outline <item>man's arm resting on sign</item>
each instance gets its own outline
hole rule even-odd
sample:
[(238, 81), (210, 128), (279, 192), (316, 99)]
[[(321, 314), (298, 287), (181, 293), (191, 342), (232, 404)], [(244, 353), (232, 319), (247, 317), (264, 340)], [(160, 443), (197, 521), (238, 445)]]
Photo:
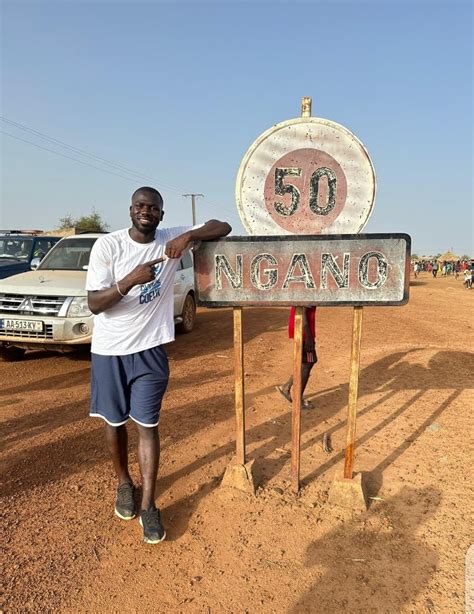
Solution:
[(182, 254), (192, 242), (196, 241), (216, 239), (228, 235), (232, 229), (228, 223), (217, 220), (209, 220), (201, 227), (196, 229), (192, 229), (180, 235), (166, 244), (165, 253), (169, 258), (179, 258)]
[(155, 278), (155, 266), (166, 258), (159, 258), (139, 265), (122, 279), (117, 281), (113, 286), (101, 290), (88, 292), (88, 304), (90, 311), (96, 315), (116, 305), (134, 286), (144, 284), (150, 282)]

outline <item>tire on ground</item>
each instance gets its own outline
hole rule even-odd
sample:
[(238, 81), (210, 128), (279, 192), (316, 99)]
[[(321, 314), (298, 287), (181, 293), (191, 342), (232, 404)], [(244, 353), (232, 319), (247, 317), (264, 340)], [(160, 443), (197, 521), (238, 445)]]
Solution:
[(193, 330), (195, 323), (196, 309), (196, 305), (194, 297), (192, 293), (188, 293), (184, 301), (182, 315), (181, 313), (182, 322), (178, 324), (176, 328), (178, 332), (186, 334), (191, 332)]

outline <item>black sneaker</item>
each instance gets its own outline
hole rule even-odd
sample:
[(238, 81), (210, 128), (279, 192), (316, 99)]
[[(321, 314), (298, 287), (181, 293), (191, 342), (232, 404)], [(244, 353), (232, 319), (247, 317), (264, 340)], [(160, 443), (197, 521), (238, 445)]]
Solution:
[(134, 487), (132, 483), (127, 482), (117, 487), (117, 492), (115, 506), (115, 514), (120, 518), (124, 520), (131, 520), (136, 516), (137, 512), (134, 497)]
[(140, 523), (143, 528), (144, 540), (146, 542), (152, 544), (158, 543), (164, 540), (166, 536), (166, 532), (161, 522), (160, 511), (156, 507), (148, 510), (142, 510), (140, 513)]

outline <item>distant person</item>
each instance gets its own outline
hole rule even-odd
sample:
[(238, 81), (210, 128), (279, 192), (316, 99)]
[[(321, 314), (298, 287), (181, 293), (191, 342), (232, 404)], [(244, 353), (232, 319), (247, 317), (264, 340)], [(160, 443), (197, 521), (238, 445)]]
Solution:
[(437, 261), (435, 260), (432, 265), (432, 273), (434, 278), (436, 278), (438, 273), (439, 265)]
[(418, 262), (415, 262), (414, 267), (414, 277), (417, 278), (420, 270), (420, 266)]
[(455, 279), (458, 279), (461, 268), (459, 259), (454, 265), (454, 271)]
[[(302, 409), (311, 409), (315, 406), (309, 401), (304, 399), (303, 396), (305, 390), (312, 370), (318, 360), (316, 350), (316, 329), (315, 325), (316, 307), (305, 307), (303, 310), (303, 341), (302, 374), (302, 386), (301, 390), (302, 398)], [(293, 386), (293, 376), (290, 376), (286, 383), (276, 386), (275, 388), (289, 403), (293, 403), (291, 393)], [(291, 307), (288, 328), (288, 334), (290, 339), (294, 339), (295, 319), (295, 308)]]
[(464, 276), (464, 280), (463, 282), (466, 287), (466, 288), (471, 289), (472, 287), (472, 275), (470, 270), (469, 269), (465, 269), (463, 274)]
[(162, 196), (155, 188), (143, 187), (133, 193), (130, 206), (131, 227), (109, 233), (97, 239), (92, 249), (86, 283), (89, 308), (95, 314), (91, 352), (91, 406), (90, 415), (104, 419), (106, 441), (113, 463), (118, 482), (115, 505), (115, 514), (125, 521), (136, 517), (135, 489), (128, 467), (128, 438), (126, 424), (130, 417), (136, 424), (138, 435), (138, 458), (142, 482), (142, 494), (140, 508), (140, 521), (146, 543), (162, 542), (166, 534), (161, 521), (160, 511), (155, 505), (155, 486), (159, 464), (160, 444), (158, 427), (161, 405), (168, 383), (169, 372), (168, 361), (164, 345), (174, 340), (173, 296), (174, 277), (181, 257), (195, 241), (220, 238), (231, 231), (229, 224), (212, 219), (199, 227), (157, 228), (164, 215)]

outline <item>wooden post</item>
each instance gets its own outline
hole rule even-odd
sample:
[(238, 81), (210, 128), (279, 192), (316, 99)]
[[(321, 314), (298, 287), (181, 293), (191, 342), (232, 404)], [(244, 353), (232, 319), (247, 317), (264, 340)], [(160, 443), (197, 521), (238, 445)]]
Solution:
[(242, 330), (242, 307), (233, 307), (234, 336), (235, 388), (236, 438), (236, 463), (244, 465), (246, 461), (245, 456), (245, 398), (244, 375), (243, 339)]
[(303, 307), (296, 307), (295, 314), (294, 339), (293, 350), (294, 350), (293, 359), (294, 364), (292, 394), (292, 446), (291, 469), (292, 490), (297, 494), (299, 490), (301, 433), (301, 408), (302, 386), (302, 361), (303, 339)]
[(222, 487), (231, 487), (252, 495), (255, 495), (255, 485), (253, 475), (253, 461), (246, 462), (245, 439), (245, 397), (244, 374), (243, 339), (242, 328), (242, 307), (233, 307), (234, 354), (235, 394), (236, 436), (236, 454), (228, 466), (224, 475), (222, 482)]
[[(295, 312), (293, 355), (293, 375), (292, 398), (292, 439), (291, 474), (292, 488), (295, 494), (299, 493), (300, 460), (301, 436), (301, 408), (302, 386), (303, 315), (303, 307), (296, 307)], [(301, 103), (301, 117), (310, 117), (312, 108), (312, 99), (309, 97), (303, 97)]]
[(355, 447), (358, 386), (360, 363), (360, 351), (362, 324), (363, 306), (354, 307), (353, 321), (352, 344), (350, 370), (347, 430), (345, 455), (344, 472), (344, 478), (352, 479), (353, 475), (354, 445)]

